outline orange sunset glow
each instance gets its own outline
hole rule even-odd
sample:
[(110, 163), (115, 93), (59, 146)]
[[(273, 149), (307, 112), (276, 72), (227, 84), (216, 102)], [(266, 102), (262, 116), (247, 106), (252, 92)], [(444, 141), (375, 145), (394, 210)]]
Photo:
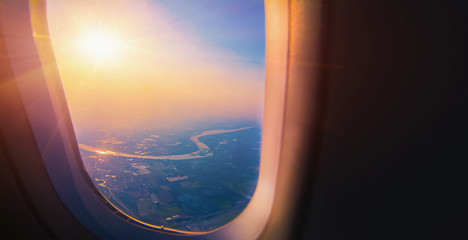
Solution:
[(139, 0), (123, 1), (55, 1), (48, 6), (49, 28), (57, 62), (72, 118), (75, 124), (101, 128), (128, 128), (152, 126), (171, 127), (182, 124), (188, 120), (199, 121), (209, 118), (222, 120), (232, 118), (260, 119), (262, 113), (264, 68), (248, 64), (245, 58), (233, 51), (214, 44), (193, 31), (190, 22), (176, 21), (177, 17), (156, 2)]

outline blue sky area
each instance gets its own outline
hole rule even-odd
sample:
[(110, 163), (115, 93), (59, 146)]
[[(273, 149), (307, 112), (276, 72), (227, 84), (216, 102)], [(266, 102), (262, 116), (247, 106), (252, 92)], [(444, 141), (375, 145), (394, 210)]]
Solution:
[(190, 22), (194, 28), (193, 31), (199, 36), (211, 43), (233, 51), (250, 61), (250, 64), (264, 64), (265, 52), (264, 0), (154, 0), (160, 3), (175, 16), (174, 21), (179, 21)]

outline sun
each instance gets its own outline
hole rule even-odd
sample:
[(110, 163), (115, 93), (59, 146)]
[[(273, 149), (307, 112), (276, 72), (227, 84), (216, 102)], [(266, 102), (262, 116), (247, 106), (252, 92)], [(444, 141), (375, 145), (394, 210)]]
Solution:
[(79, 40), (79, 45), (82, 47), (78, 50), (94, 60), (100, 61), (111, 60), (117, 58), (121, 54), (125, 47), (123, 39), (117, 34), (104, 29), (99, 29), (92, 31), (86, 31)]

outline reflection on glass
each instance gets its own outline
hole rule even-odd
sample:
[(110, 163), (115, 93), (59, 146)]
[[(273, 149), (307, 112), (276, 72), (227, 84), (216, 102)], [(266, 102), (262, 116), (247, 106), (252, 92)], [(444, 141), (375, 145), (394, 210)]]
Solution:
[(131, 217), (157, 226), (186, 231), (207, 231), (222, 226), (236, 217), (247, 205), (255, 189), (258, 175), (262, 120), (264, 83), (264, 23), (263, 0), (210, 1), (206, 0), (99, 0), (79, 1), (47, 0), (50, 35), (84, 165), (103, 196), (121, 211)]

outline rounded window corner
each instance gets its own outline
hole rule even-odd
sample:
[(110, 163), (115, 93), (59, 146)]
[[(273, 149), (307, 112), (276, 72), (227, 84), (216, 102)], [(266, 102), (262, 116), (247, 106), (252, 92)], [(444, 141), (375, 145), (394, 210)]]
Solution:
[[(46, 104), (40, 107), (54, 115), (46, 124), (55, 129), (59, 134), (50, 134), (42, 139), (49, 137), (54, 146), (52, 149), (42, 146), (45, 164), (51, 179), (65, 204), (79, 221), (93, 233), (103, 238), (118, 238), (120, 231), (124, 235), (133, 235), (141, 239), (153, 238), (161, 234), (170, 234), (176, 239), (188, 236), (205, 238), (209, 235), (215, 239), (243, 239), (256, 238), (261, 232), (262, 227), (268, 219), (270, 206), (264, 206), (265, 202), (259, 198), (268, 195), (272, 197), (271, 190), (257, 190), (266, 187), (268, 179), (258, 179), (254, 187), (255, 191), (251, 191), (251, 197), (243, 209), (231, 220), (220, 226), (204, 231), (195, 231), (176, 229), (163, 225), (157, 225), (146, 222), (127, 213), (107, 198), (99, 188), (99, 182), (86, 169), (82, 161), (84, 151), (90, 153), (117, 156), (124, 154), (113, 150), (93, 148), (81, 143), (76, 138), (76, 127), (74, 128), (62, 83), (60, 71), (57, 67), (57, 61), (60, 61), (54, 52), (48, 28), (46, 9), (46, 1), (29, 1), (29, 8), (31, 15), (32, 34), (37, 54), (37, 58), (40, 63), (43, 78), (35, 84), (35, 88), (47, 96), (43, 99)], [(214, 128), (200, 128), (198, 135), (192, 134), (189, 139), (199, 148), (197, 154), (214, 154), (207, 152), (203, 152), (206, 145), (202, 140), (197, 142), (198, 138), (209, 137), (214, 138), (223, 134), (234, 134), (254, 128), (262, 137), (265, 126), (261, 124), (253, 127), (244, 125), (221, 129)], [(38, 113), (27, 109), (34, 133), (40, 132), (40, 124), (45, 124), (38, 117)], [(167, 182), (176, 182), (185, 180), (186, 175), (166, 177)], [(61, 181), (73, 182), (73, 186), (59, 187)], [(23, 85), (24, 97), (27, 101), (29, 93), (25, 90), (31, 86)], [(219, 146), (228, 145), (221, 139), (218, 143)], [(135, 154), (127, 154), (127, 158), (136, 157)], [(68, 196), (74, 196), (80, 198), (80, 202)], [(176, 213), (171, 221), (178, 221)], [(193, 201), (188, 194), (186, 202)], [(132, 166), (136, 171), (145, 169)], [(233, 136), (232, 141), (238, 141)], [(245, 223), (251, 223), (248, 228)], [(259, 142), (257, 148), (261, 148)], [(37, 141), (42, 141), (38, 137)], [(68, 159), (64, 163), (63, 159)], [(211, 194), (208, 190), (206, 194)], [(150, 200), (154, 202), (150, 195)]]

